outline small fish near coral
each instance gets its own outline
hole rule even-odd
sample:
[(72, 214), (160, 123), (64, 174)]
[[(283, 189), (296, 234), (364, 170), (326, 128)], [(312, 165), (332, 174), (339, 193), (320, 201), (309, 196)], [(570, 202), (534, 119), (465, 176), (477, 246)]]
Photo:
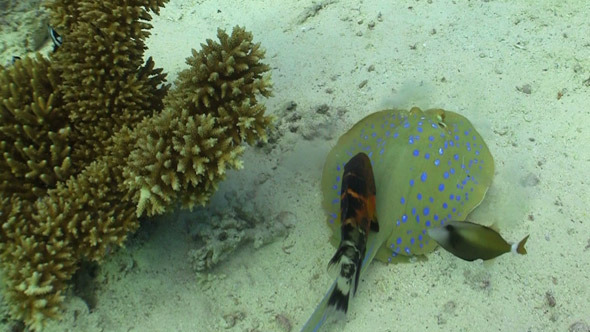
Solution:
[[(350, 237), (351, 230), (356, 231), (357, 249), (362, 248), (362, 235), (366, 236), (365, 252), (360, 263), (353, 264), (346, 275), (357, 281), (374, 258), (384, 262), (401, 261), (414, 256), (424, 255), (434, 250), (438, 243), (428, 235), (428, 231), (452, 222), (461, 222), (481, 203), (492, 181), (494, 170), (493, 157), (481, 136), (466, 118), (456, 113), (439, 109), (422, 110), (415, 107), (409, 110), (390, 109), (371, 114), (357, 123), (340, 138), (327, 157), (322, 177), (323, 206), (327, 213), (328, 226), (333, 230), (332, 242), (341, 249)], [(318, 331), (333, 315), (347, 311), (349, 295), (346, 291), (349, 285), (341, 272), (304, 326), (301, 331)], [(351, 169), (368, 183), (369, 169), (372, 170), (375, 187), (374, 205), (365, 205), (375, 209), (353, 208), (356, 214), (353, 222), (346, 218), (351, 215), (344, 200), (355, 196), (348, 196), (350, 182), (347, 178)], [(334, 299), (339, 292), (346, 296), (347, 306), (339, 306)], [(370, 166), (354, 167), (361, 155), (368, 157)], [(359, 216), (372, 220), (358, 227)], [(372, 227), (373, 221), (378, 219), (379, 223)], [(371, 195), (358, 195), (360, 199)], [(355, 193), (363, 190), (357, 189), (350, 192)], [(353, 291), (359, 285), (355, 281)], [(359, 186), (366, 189), (370, 186)], [(360, 202), (371, 202), (361, 199)]]
[(55, 52), (62, 44), (63, 43), (63, 39), (61, 35), (52, 27), (48, 25), (48, 32), (49, 36), (52, 41), (53, 45), (53, 51)]

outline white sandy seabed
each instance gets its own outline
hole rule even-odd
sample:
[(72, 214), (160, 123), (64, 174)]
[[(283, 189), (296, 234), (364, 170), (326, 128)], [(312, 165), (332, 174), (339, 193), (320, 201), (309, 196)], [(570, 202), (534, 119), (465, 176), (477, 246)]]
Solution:
[[(243, 170), (231, 173), (211, 202), (210, 209), (244, 201), (271, 217), (287, 210), (295, 220), (287, 235), (259, 248), (247, 242), (206, 274), (197, 276), (187, 256), (197, 243), (187, 233), (187, 224), (198, 222), (186, 211), (146, 222), (124, 249), (117, 252), (98, 271), (93, 283), (94, 296), (91, 312), (80, 296), (69, 294), (62, 320), (49, 325), (46, 331), (298, 331), (332, 283), (325, 267), (334, 251), (321, 205), (320, 178), (325, 156), (339, 135), (367, 114), (388, 107), (439, 107), (458, 112), (469, 118), (487, 142), (495, 158), (496, 176), (487, 197), (470, 219), (487, 224), (497, 223), (505, 239), (518, 240), (530, 233), (527, 256), (505, 255), (491, 264), (467, 263), (437, 249), (425, 261), (393, 265), (374, 263), (362, 281), (344, 325), (333, 331), (590, 331), (590, 226), (588, 216), (590, 165), (590, 5), (584, 1), (391, 1), (285, 1), (171, 1), (155, 20), (147, 54), (169, 73), (170, 82), (184, 66), (184, 59), (207, 38), (215, 39), (217, 27), (229, 30), (235, 25), (245, 26), (266, 49), (274, 83), (274, 97), (265, 101), (269, 113), (284, 118), (279, 128), (285, 131), (272, 149), (247, 148)], [(287, 108), (301, 117), (294, 125), (284, 123)]]

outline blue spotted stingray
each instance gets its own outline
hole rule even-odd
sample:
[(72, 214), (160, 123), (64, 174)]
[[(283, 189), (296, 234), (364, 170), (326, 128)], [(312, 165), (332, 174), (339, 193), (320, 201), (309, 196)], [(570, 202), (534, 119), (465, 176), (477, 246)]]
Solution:
[[(494, 172), (493, 158), (481, 136), (467, 119), (457, 113), (436, 109), (424, 111), (416, 107), (409, 110), (386, 110), (371, 114), (360, 121), (341, 137), (327, 157), (322, 176), (323, 205), (328, 215), (328, 223), (333, 231), (332, 242), (337, 245), (340, 239), (340, 188), (343, 168), (351, 157), (360, 152), (366, 153), (371, 160), (377, 192), (376, 197), (377, 216), (380, 228), (378, 233), (371, 232), (367, 244), (367, 250), (363, 263), (361, 275), (374, 258), (387, 262), (397, 258), (426, 254), (432, 251), (438, 244), (427, 236), (427, 228), (439, 226), (450, 220), (462, 221), (483, 199), (491, 183)], [(327, 318), (325, 298), (301, 331), (317, 331)]]

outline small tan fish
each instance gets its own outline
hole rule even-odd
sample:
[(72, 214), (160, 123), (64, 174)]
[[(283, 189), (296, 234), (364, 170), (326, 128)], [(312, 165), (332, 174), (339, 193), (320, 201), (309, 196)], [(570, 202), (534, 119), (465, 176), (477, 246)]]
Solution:
[(427, 230), (428, 235), (442, 247), (459, 258), (469, 261), (473, 261), (478, 259), (487, 260), (492, 259), (508, 252), (514, 252), (522, 255), (526, 254), (525, 244), (529, 236), (528, 235), (518, 243), (509, 243), (505, 240), (493, 229), (485, 226), (466, 221), (451, 221), (445, 223), (443, 226), (431, 228)]

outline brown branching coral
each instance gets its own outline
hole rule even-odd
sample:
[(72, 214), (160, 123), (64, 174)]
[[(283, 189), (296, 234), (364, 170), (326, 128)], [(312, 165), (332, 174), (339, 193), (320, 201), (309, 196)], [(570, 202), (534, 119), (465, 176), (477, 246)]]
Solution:
[(12, 67), (4, 69), (0, 65), (0, 116), (0, 146), (2, 153), (0, 160), (0, 192), (9, 192), (25, 199), (32, 199), (42, 196), (47, 189), (68, 178), (71, 173), (70, 144), (71, 129), (66, 120), (66, 116), (59, 108), (62, 99), (55, 91), (61, 80), (50, 67), (49, 61), (38, 54), (34, 59), (28, 57), (16, 62)]
[(230, 35), (218, 29), (219, 44), (209, 39), (200, 52), (193, 50), (193, 56), (187, 59), (188, 68), (179, 73), (176, 88), (165, 100), (169, 108), (159, 115), (144, 121), (136, 127), (137, 144), (130, 156), (130, 162), (125, 170), (125, 184), (134, 195), (133, 199), (137, 204), (137, 214), (153, 215), (161, 213), (173, 203), (180, 200), (184, 207), (192, 207), (197, 204), (204, 204), (216, 188), (216, 183), (223, 179), (227, 168), (242, 168), (238, 158), (242, 151), (240, 144), (244, 141), (251, 143), (258, 139), (266, 140), (266, 129), (271, 121), (269, 117), (264, 115), (265, 107), (257, 104), (256, 95), (271, 96), (270, 76), (263, 76), (269, 69), (268, 65), (259, 62), (265, 56), (259, 44), (252, 43), (252, 34), (237, 26)]
[(266, 139), (266, 133), (265, 128), (270, 124), (270, 118), (264, 116), (264, 108), (257, 104), (256, 96), (261, 95), (268, 98), (271, 94), (270, 76), (261, 76), (270, 69), (267, 65), (259, 62), (264, 56), (264, 51), (260, 49), (260, 44), (252, 44), (252, 34), (237, 26), (229, 37), (223, 30), (218, 30), (219, 44), (209, 39), (200, 52), (193, 51), (193, 56), (187, 59), (190, 68), (181, 72), (178, 77), (181, 87), (167, 97), (167, 103), (174, 108), (188, 110), (190, 114), (214, 114), (220, 126), (229, 126), (236, 129), (231, 132), (234, 143), (245, 141), (251, 144), (257, 139), (261, 138)]
[(49, 4), (54, 23), (64, 34), (64, 44), (49, 58), (25, 58), (9, 68), (0, 68), (0, 267), (14, 318), (23, 320), (31, 329), (40, 329), (46, 319), (57, 317), (70, 279), (82, 260), (102, 261), (110, 246), (123, 244), (127, 234), (139, 228), (139, 216), (162, 213), (179, 202), (188, 207), (206, 203), (229, 168), (240, 168), (241, 143), (265, 140), (270, 118), (264, 115), (265, 107), (258, 104), (257, 95), (270, 96), (270, 78), (263, 75), (269, 67), (259, 62), (265, 56), (259, 45), (253, 43), (251, 34), (237, 27), (231, 35), (218, 31), (220, 43), (209, 41), (187, 61), (191, 67), (181, 73), (175, 88), (166, 99), (165, 76), (150, 58), (144, 62), (143, 55), (151, 11), (156, 13), (166, 0), (94, 1), (55, 0)]
[(69, 15), (53, 10), (52, 20), (59, 29), (66, 40), (52, 58), (52, 68), (62, 77), (62, 83), (57, 86), (59, 95), (63, 96), (63, 110), (73, 125), (71, 140), (76, 142), (71, 153), (73, 161), (80, 166), (92, 161), (97, 155), (103, 155), (113, 133), (118, 132), (122, 126), (135, 124), (145, 117), (162, 110), (163, 106), (162, 100), (169, 86), (163, 84), (165, 77), (161, 69), (155, 69), (151, 57), (144, 63), (145, 38), (149, 36), (150, 24), (146, 21), (151, 19), (148, 9), (158, 13), (159, 9), (166, 1), (133, 0), (122, 3), (115, 1), (79, 1), (75, 7), (69, 0), (57, 0), (49, 3), (48, 9), (63, 8), (66, 4), (72, 7), (73, 15), (78, 18), (74, 21), (68, 21)]

